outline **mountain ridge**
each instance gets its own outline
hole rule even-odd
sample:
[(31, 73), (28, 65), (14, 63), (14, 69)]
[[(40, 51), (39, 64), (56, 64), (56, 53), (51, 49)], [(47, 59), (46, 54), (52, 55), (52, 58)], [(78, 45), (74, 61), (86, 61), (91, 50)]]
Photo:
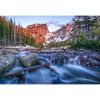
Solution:
[(31, 34), (33, 37), (34, 39), (35, 37), (35, 41), (39, 43), (45, 42), (49, 42), (47, 41), (52, 42), (54, 41), (55, 42), (67, 40), (69, 37), (69, 35), (68, 37), (70, 30), (71, 32), (72, 27), (71, 24), (67, 24), (62, 26), (62, 27), (57, 30), (53, 32), (49, 32), (48, 26), (45, 22), (44, 24), (32, 24), (27, 26), (26, 29), (30, 35)]

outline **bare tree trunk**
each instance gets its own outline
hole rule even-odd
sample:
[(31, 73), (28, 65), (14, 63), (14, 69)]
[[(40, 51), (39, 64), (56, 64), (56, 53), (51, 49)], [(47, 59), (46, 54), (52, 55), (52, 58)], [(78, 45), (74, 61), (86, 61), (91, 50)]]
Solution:
[(6, 48), (6, 37), (5, 28), (4, 26), (3, 38), (3, 43), (2, 54), (4, 54), (5, 56), (6, 51), (5, 46)]
[(14, 34), (13, 32), (14, 36), (13, 34), (14, 38), (13, 36), (14, 40), (14, 46), (16, 46), (16, 29), (15, 24), (14, 22), (13, 28)]
[(86, 33), (86, 38), (88, 42), (90, 36), (89, 33), (89, 26), (87, 20), (87, 16), (85, 16), (85, 21)]

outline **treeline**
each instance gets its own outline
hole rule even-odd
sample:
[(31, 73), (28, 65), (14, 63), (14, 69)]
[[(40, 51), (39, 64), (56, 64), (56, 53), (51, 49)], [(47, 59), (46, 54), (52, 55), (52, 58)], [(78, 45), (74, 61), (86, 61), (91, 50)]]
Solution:
[(79, 48), (86, 48), (91, 49), (100, 50), (100, 17), (98, 16), (74, 16), (73, 23), (73, 29), (72, 27), (73, 36), (70, 40), (59, 42), (52, 42), (48, 45), (51, 47), (55, 47), (66, 46), (71, 46), (71, 47), (76, 49)]
[(16, 22), (11, 19), (9, 20), (4, 16), (0, 16), (0, 46), (13, 46), (28, 45), (34, 45), (34, 40), (32, 36), (32, 35), (29, 34), (28, 31), (27, 31), (24, 29), (22, 27), (19, 22), (19, 25), (17, 25), (14, 23)]
[(66, 46), (70, 46), (71, 42), (67, 40), (66, 41), (54, 42), (49, 43), (49, 47), (57, 47)]

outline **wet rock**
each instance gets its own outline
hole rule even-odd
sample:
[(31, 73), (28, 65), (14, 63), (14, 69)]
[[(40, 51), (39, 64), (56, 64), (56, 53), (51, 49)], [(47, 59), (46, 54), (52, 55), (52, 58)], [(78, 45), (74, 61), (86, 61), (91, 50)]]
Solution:
[(76, 55), (78, 53), (74, 50), (69, 49), (71, 50), (67, 51), (68, 54), (71, 54)]
[(4, 77), (15, 77), (21, 75), (25, 74), (24, 73), (24, 68), (16, 68), (12, 70), (11, 70), (7, 73), (4, 74)]
[(37, 62), (40, 66), (41, 65), (45, 67), (49, 67), (50, 65), (50, 63), (48, 59), (43, 57), (37, 57), (36, 60), (37, 58)]
[(55, 64), (62, 64), (67, 63), (67, 62), (69, 58), (66, 54), (62, 53), (57, 53), (55, 54), (54, 54), (51, 60), (52, 63)]
[(80, 55), (85, 55), (90, 56), (88, 55), (92, 54), (93, 51), (91, 50), (83, 49), (79, 49), (78, 51), (77, 49), (77, 54)]
[(32, 53), (31, 54), (27, 54), (26, 56), (19, 57), (19, 60), (22, 66), (25, 67), (31, 67), (33, 65), (37, 64), (36, 58), (36, 54)]
[(92, 57), (98, 61), (100, 61), (100, 55), (96, 54), (98, 55), (93, 55)]
[(81, 52), (80, 52), (79, 56), (80, 60), (80, 64), (84, 66), (95, 67), (96, 66), (100, 66), (100, 55), (99, 57), (100, 54), (97, 52), (90, 51), (88, 50), (89, 51), (85, 50)]
[(80, 56), (80, 64), (84, 66), (90, 66), (91, 63), (90, 62), (87, 56), (86, 55), (84, 56)]
[(6, 54), (8, 55), (4, 55), (0, 56), (0, 72), (6, 71), (7, 70), (11, 68), (14, 62), (15, 58), (15, 56), (10, 54)]
[(24, 68), (24, 71), (34, 71), (40, 68), (43, 68), (43, 66), (39, 65), (35, 65), (30, 67)]
[(89, 58), (90, 64), (92, 67), (99, 66), (100, 66), (100, 62), (92, 58)]
[(6, 52), (7, 54), (11, 53), (9, 54), (18, 54), (19, 53), (18, 50), (14, 49), (7, 49)]

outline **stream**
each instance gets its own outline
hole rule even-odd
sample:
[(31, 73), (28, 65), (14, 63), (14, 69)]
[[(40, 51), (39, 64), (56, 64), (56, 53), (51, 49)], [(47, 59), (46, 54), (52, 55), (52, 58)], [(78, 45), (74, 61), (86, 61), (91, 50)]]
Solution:
[(71, 58), (66, 62), (66, 59), (63, 60), (65, 61), (62, 61), (63, 57), (62, 59), (58, 59), (59, 61), (57, 62), (64, 62), (62, 63), (55, 63), (54, 58), (53, 60), (54, 53), (39, 53), (37, 54), (41, 59), (44, 58), (48, 60), (50, 64), (49, 68), (44, 67), (41, 65), (37, 65), (40, 67), (34, 70), (23, 70), (23, 66), (20, 63), (18, 58), (21, 56), (24, 56), (28, 54), (32, 53), (32, 51), (21, 51), (17, 54), (16, 55), (16, 60), (14, 64), (14, 65), (10, 71), (17, 71), (17, 69), (20, 73), (20, 75), (14, 76), (10, 77), (12, 76), (0, 78), (0, 84), (100, 84), (100, 67), (96, 68), (93, 70), (89, 68), (81, 66), (79, 61), (79, 57), (77, 55)]

